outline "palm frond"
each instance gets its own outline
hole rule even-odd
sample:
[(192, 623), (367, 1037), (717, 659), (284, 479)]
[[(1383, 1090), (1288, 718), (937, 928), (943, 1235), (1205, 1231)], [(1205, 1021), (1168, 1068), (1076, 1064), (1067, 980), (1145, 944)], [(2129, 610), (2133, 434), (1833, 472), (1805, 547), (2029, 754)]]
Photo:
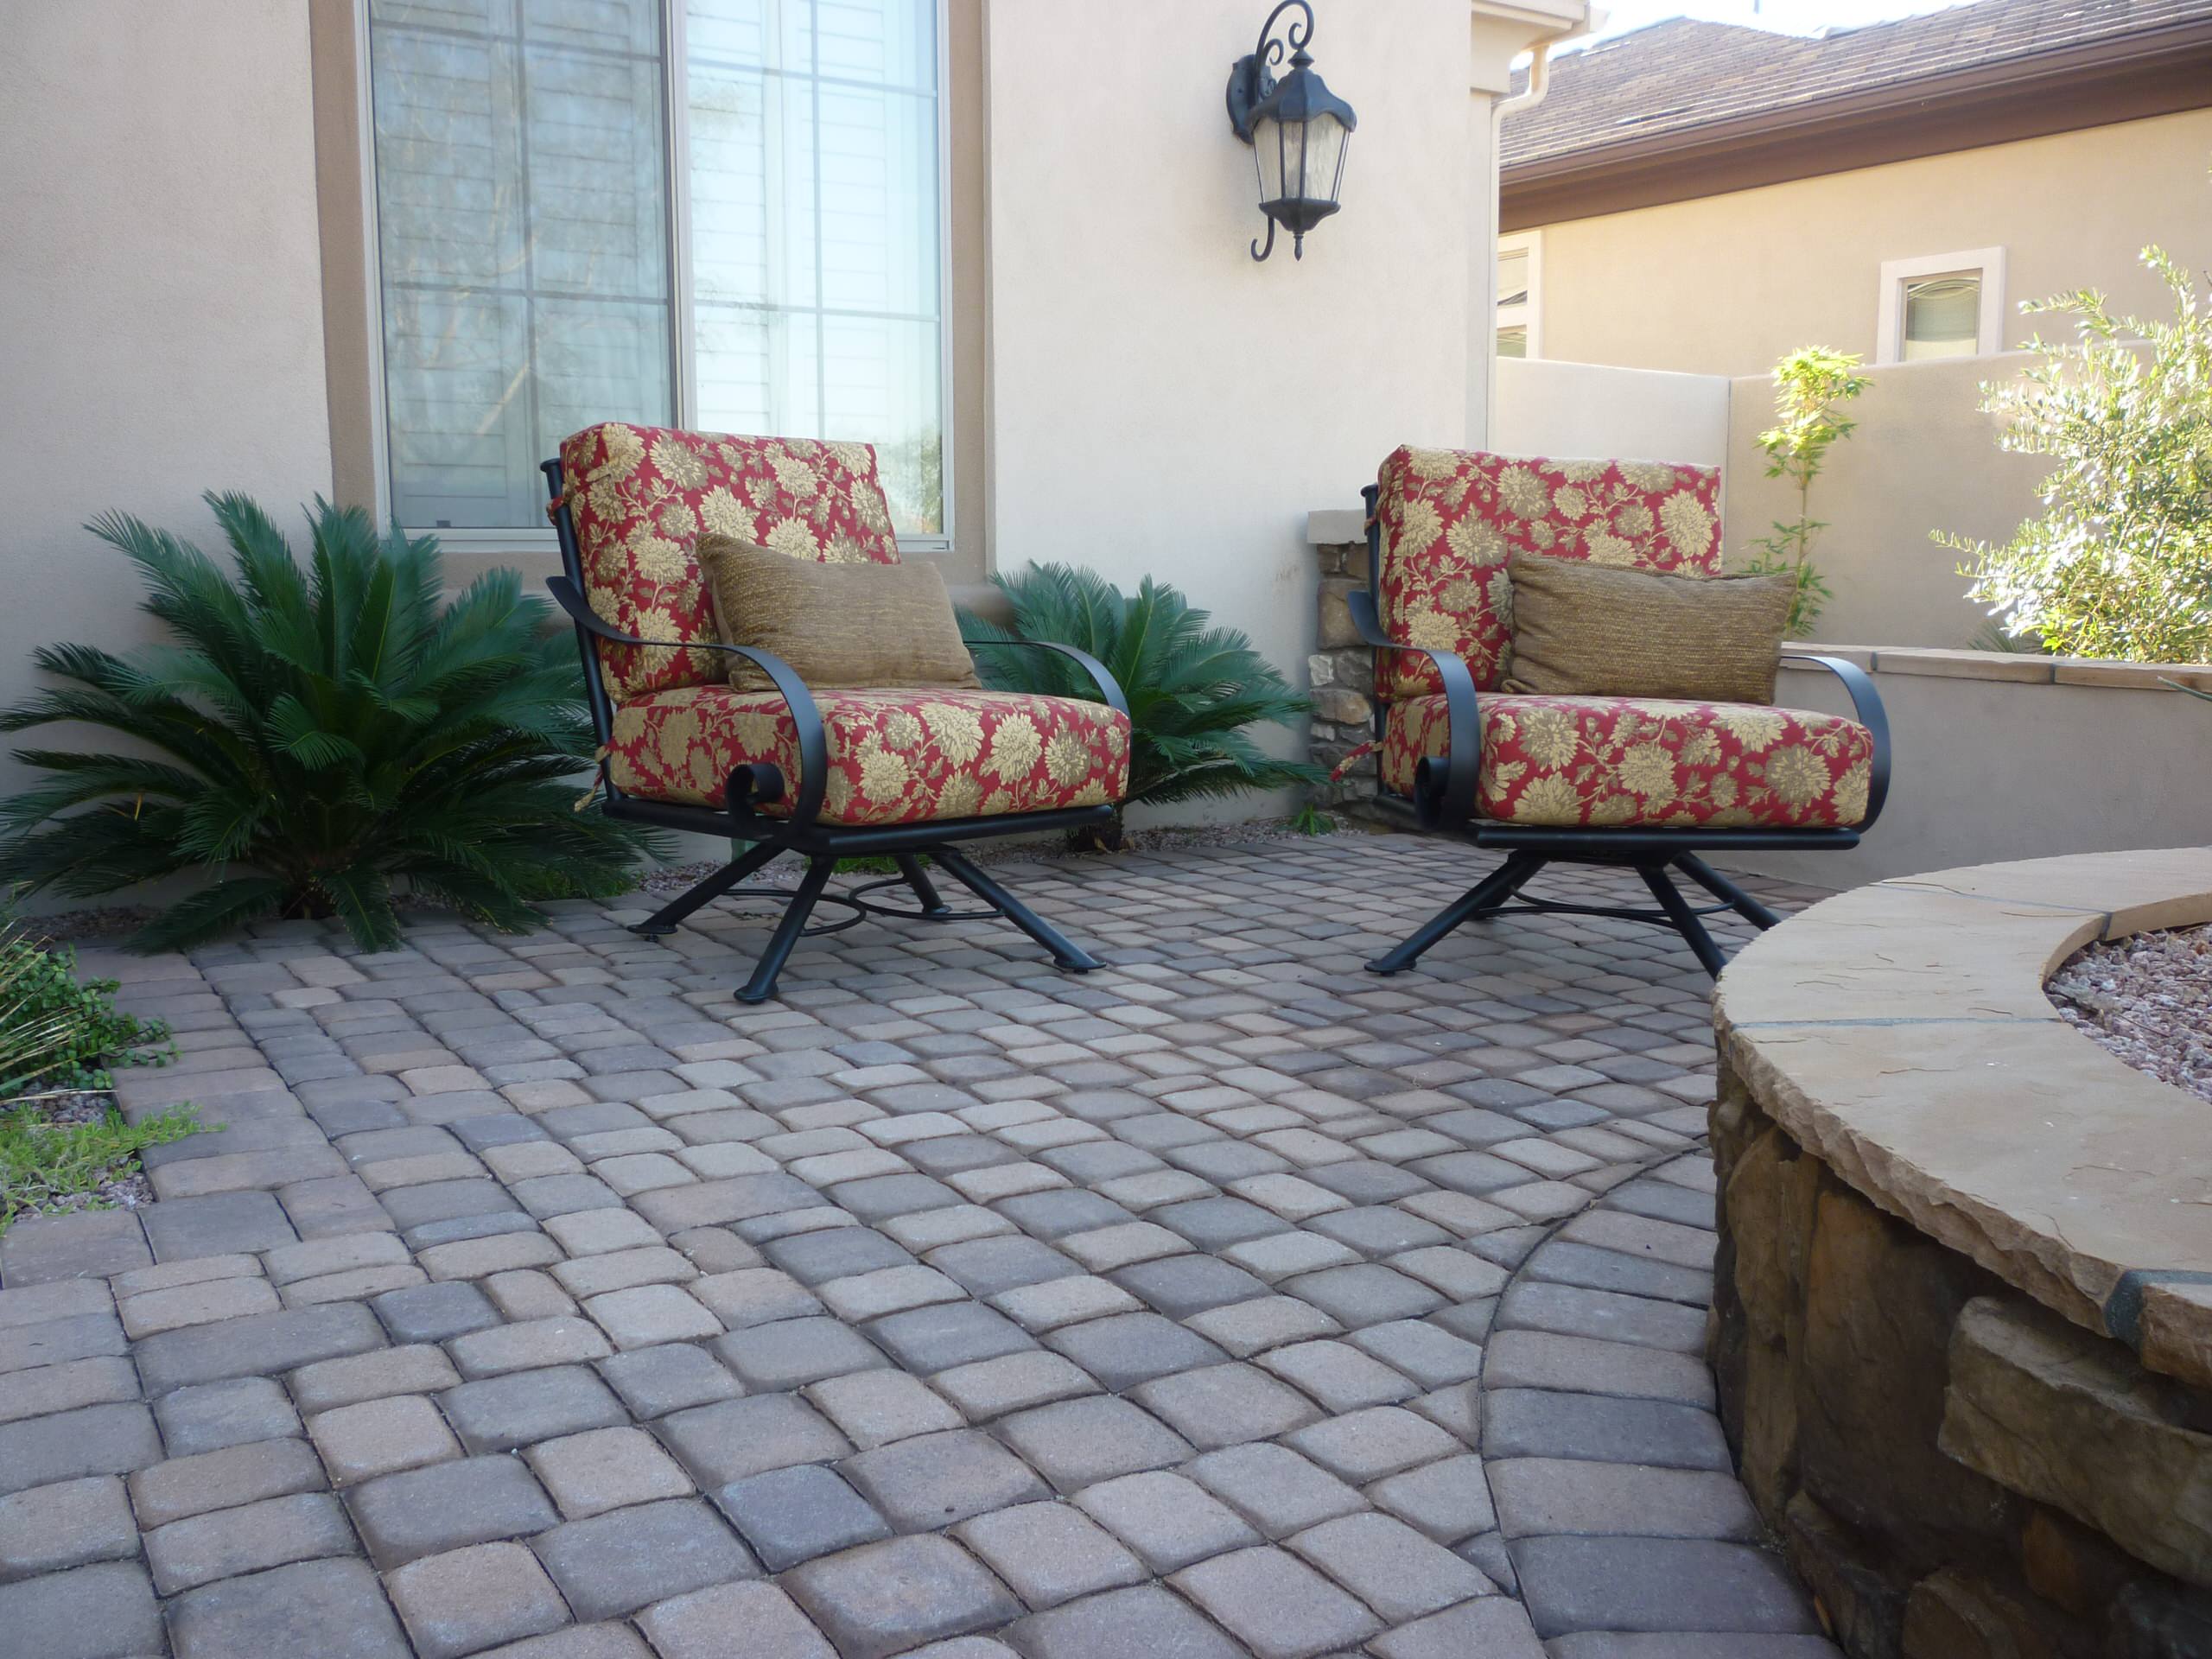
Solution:
[(593, 747), (578, 667), (543, 602), (524, 595), (516, 572), (491, 572), (447, 603), (435, 540), (393, 530), (379, 537), (365, 514), (317, 500), (308, 511), (304, 558), (247, 497), (207, 498), (232, 555), (230, 574), (188, 542), (124, 515), (105, 515), (88, 528), (134, 562), (164, 642), (130, 658), (79, 644), (44, 646), (35, 658), (51, 683), (0, 714), (0, 732), (68, 722), (117, 732), (160, 752), (151, 756), (36, 747), (19, 756), (45, 775), (0, 808), (0, 879), (89, 898), (200, 868), (217, 879), (168, 910), (137, 938), (147, 949), (198, 943), (260, 915), (338, 915), (365, 946), (389, 945), (400, 931), (391, 883), (404, 880), (496, 927), (531, 925), (535, 898), (624, 890), (639, 855), (664, 838), (572, 806)]
[(1092, 572), (1047, 563), (994, 579), (1012, 605), (1016, 624), (1011, 631), (975, 616), (963, 616), (963, 632), (987, 643), (972, 647), (982, 677), (995, 688), (1059, 696), (1096, 696), (1080, 670), (1053, 653), (1011, 650), (988, 642), (1021, 639), (1073, 644), (1099, 658), (1120, 681), (1130, 709), (1133, 730), (1129, 802), (1162, 803), (1319, 783), (1324, 775), (1308, 764), (1269, 757), (1249, 736), (1257, 723), (1294, 724), (1311, 706), (1236, 629), (1217, 626), (1175, 588), (1147, 578), (1131, 598)]

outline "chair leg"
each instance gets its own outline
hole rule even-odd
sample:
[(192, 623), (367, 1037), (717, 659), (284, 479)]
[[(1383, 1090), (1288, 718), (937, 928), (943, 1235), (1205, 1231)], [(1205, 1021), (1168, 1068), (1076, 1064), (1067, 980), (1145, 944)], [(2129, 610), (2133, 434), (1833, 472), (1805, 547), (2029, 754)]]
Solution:
[(1384, 976), (1395, 974), (1412, 965), (1426, 951), (1464, 923), (1497, 911), (1548, 861), (1540, 855), (1523, 849), (1510, 853), (1506, 861), (1387, 954), (1366, 964), (1368, 971)]
[(777, 979), (798, 941), (835, 868), (836, 860), (824, 855), (812, 857), (798, 889), (787, 905), (747, 983), (735, 994), (738, 1002), (758, 1005), (774, 995)]
[(912, 853), (899, 853), (893, 855), (900, 874), (914, 894), (920, 906), (920, 913), (925, 916), (941, 915), (948, 909), (918, 858)]
[(1070, 972), (1086, 972), (1103, 965), (1061, 935), (982, 870), (950, 847), (931, 848), (931, 855), (944, 869), (1047, 950), (1058, 968)]
[(693, 887), (646, 919), (628, 930), (646, 938), (659, 938), (672, 933), (684, 918), (717, 897), (725, 893), (775, 858), (780, 849), (770, 843), (757, 843), (743, 855)]
[(1727, 960), (1700, 918), (1688, 905), (1667, 873), (1665, 864), (1641, 864), (1635, 867), (1669, 921), (1681, 936), (1710, 976), (1718, 978)]
[(1743, 918), (1764, 931), (1782, 921), (1783, 917), (1693, 854), (1681, 854), (1675, 860), (1675, 865), (1716, 898), (1730, 906)]

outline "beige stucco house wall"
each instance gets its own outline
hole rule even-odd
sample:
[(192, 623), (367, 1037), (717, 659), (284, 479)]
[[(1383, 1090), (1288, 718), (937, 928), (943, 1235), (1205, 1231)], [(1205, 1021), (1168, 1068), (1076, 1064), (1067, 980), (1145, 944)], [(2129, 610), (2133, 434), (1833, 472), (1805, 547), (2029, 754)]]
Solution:
[[(1489, 137), (1469, 85), (1468, 8), (1464, 0), (1395, 0), (1369, 13), (1324, 9), (1313, 50), (1331, 88), (1360, 111), (1340, 212), (1308, 238), (1300, 260), (1283, 238), (1266, 264), (1248, 251), (1265, 226), (1253, 204), (1251, 160), (1224, 118), (1220, 88), (1265, 10), (1184, 0), (1130, 0), (1109, 31), (1081, 8), (995, 3), (987, 16), (993, 165), (989, 195), (991, 543), (1001, 570), (1034, 560), (1086, 564), (1130, 590), (1147, 575), (1176, 583), (1289, 670), (1306, 658), (1315, 622), (1304, 510), (1349, 503), (1396, 443), (1470, 442), (1468, 366), (1472, 262), (1465, 258), (1473, 179), (1466, 148)], [(1111, 135), (1110, 183), (1096, 188), (1104, 136)], [(1077, 74), (1038, 73), (1053, 64), (1083, 66)]]
[(1544, 359), (1730, 376), (1760, 374), (1789, 350), (1815, 342), (1873, 359), (1882, 262), (2001, 246), (2006, 256), (2005, 346), (2016, 349), (2037, 325), (2017, 313), (2018, 302), (2091, 285), (2105, 289), (2123, 308), (2165, 310), (2163, 291), (2135, 257), (2153, 242), (2201, 274), (2212, 266), (2212, 108), (1927, 157), (1537, 227), (1541, 258), (1536, 298)]
[[(10, 503), (0, 550), (9, 588), (0, 614), (0, 701), (14, 702), (37, 683), (30, 652), (49, 640), (129, 646), (145, 636), (127, 563), (80, 528), (97, 513), (120, 510), (211, 543), (215, 528), (199, 496), (207, 489), (245, 491), (283, 511), (330, 487), (306, 15), (295, 0), (228, 0), (222, 6), (11, 6), (8, 45), (0, 61), (0, 494)], [(0, 794), (22, 787), (22, 770), (0, 758)]]
[[(1229, 129), (1222, 89), (1269, 10), (1255, 0), (1132, 0), (1112, 21), (1045, 0), (945, 0), (957, 537), (945, 565), (957, 582), (1040, 558), (1089, 563), (1129, 587), (1147, 573), (1182, 584), (1294, 676), (1311, 646), (1313, 575), (1301, 540), (1306, 510), (1348, 499), (1395, 443), (1482, 442), (1490, 357), (1492, 104), (1507, 91), (1514, 53), (1581, 25), (1583, 0), (1362, 0), (1320, 7), (1317, 67), (1361, 114), (1339, 216), (1262, 265), (1246, 250), (1260, 230), (1250, 152)], [(202, 489), (245, 491), (286, 518), (316, 493), (375, 505), (374, 332), (365, 232), (360, 0), (227, 0), (221, 6), (17, 6), (0, 90), (0, 379), (14, 441), (0, 448), (13, 602), (0, 613), (0, 700), (14, 701), (35, 683), (29, 653), (49, 639), (128, 647), (143, 638), (129, 565), (78, 527), (117, 508), (213, 544)], [(537, 578), (555, 568), (543, 531), (531, 543), (449, 554), (451, 575), (509, 563)], [(0, 794), (22, 786), (22, 772), (0, 759)]]

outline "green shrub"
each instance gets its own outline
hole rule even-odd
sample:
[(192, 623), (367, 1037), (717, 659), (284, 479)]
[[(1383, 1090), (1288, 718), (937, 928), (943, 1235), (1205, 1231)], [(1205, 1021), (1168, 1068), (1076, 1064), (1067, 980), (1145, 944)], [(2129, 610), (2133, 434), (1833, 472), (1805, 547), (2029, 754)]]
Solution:
[(517, 931), (542, 920), (535, 899), (624, 892), (649, 835), (575, 805), (594, 751), (573, 638), (510, 569), (487, 573), (446, 604), (435, 541), (394, 531), (380, 540), (364, 512), (316, 503), (306, 569), (263, 511), (240, 495), (207, 497), (235, 557), (235, 578), (189, 543), (127, 516), (111, 514), (88, 527), (137, 564), (149, 593), (142, 604), (174, 640), (129, 660), (91, 646), (56, 644), (36, 652), (37, 665), (65, 683), (0, 714), (0, 731), (80, 721), (129, 736), (130, 753), (16, 750), (18, 760), (53, 775), (0, 807), (0, 880), (97, 897), (184, 872), (212, 877), (127, 942), (146, 950), (189, 946), (262, 917), (338, 917), (364, 948), (389, 948), (399, 937), (394, 881), (495, 927)]
[(86, 1122), (55, 1122), (31, 1106), (0, 1109), (0, 1235), (15, 1221), (28, 1216), (111, 1205), (99, 1195), (102, 1185), (137, 1173), (137, 1154), (146, 1147), (172, 1142), (200, 1130), (193, 1108), (182, 1106), (131, 1124), (111, 1104)]
[(1849, 435), (1857, 424), (1839, 413), (1841, 405), (1859, 397), (1872, 383), (1856, 372), (1860, 358), (1816, 346), (1800, 348), (1780, 359), (1774, 371), (1777, 423), (1757, 439), (1768, 461), (1766, 477), (1789, 479), (1796, 488), (1798, 512), (1795, 520), (1773, 522), (1773, 535), (1751, 540), (1759, 550), (1747, 568), (1753, 574), (1789, 575), (1794, 582), (1792, 606), (1785, 626), (1789, 638), (1804, 639), (1832, 593), (1809, 556), (1814, 541), (1827, 524), (1809, 515), (1809, 489), (1822, 468), (1827, 448)]
[(2113, 315), (2102, 293), (2089, 289), (2027, 304), (2025, 311), (2074, 315), (2075, 343), (2029, 342), (2041, 360), (2014, 382), (1984, 385), (1981, 410), (2005, 417), (1999, 444), (2005, 451), (2049, 456), (2056, 463), (2039, 490), (2046, 512), (2024, 523), (2002, 546), (1936, 531), (1938, 543), (1968, 556), (1969, 596), (1987, 605), (2009, 634), (2038, 637), (2053, 653), (2148, 662), (2194, 662), (2212, 658), (2212, 307), (2201, 302), (2189, 276), (2155, 247), (2143, 257), (2172, 292), (2177, 315), (2171, 322)]
[[(1208, 613), (1192, 608), (1179, 590), (1146, 578), (1133, 599), (1093, 573), (1056, 564), (1034, 565), (1014, 577), (993, 576), (1015, 613), (1012, 632), (970, 613), (962, 616), (963, 630), (972, 640), (1020, 639), (1071, 644), (1097, 658), (1118, 679), (1128, 703), (1134, 729), (1128, 804), (1162, 804), (1323, 782), (1325, 774), (1313, 766), (1269, 757), (1255, 743), (1248, 728), (1261, 723), (1294, 724), (1311, 707), (1237, 630), (1210, 626)], [(998, 649), (983, 643), (973, 647), (980, 676), (990, 687), (1097, 701), (1098, 693), (1081, 667), (1055, 652)], [(1120, 807), (1103, 830), (1077, 832), (1077, 844), (1118, 848), (1123, 837)]]
[(111, 999), (114, 981), (76, 981), (69, 951), (47, 950), (12, 930), (0, 936), (0, 1233), (21, 1216), (103, 1205), (101, 1186), (134, 1172), (139, 1150), (181, 1138), (198, 1128), (194, 1109), (187, 1104), (130, 1124), (111, 1103), (86, 1111), (80, 1097), (109, 1087), (109, 1065), (159, 1064), (168, 1056), (167, 1027), (115, 1010)]
[(174, 1054), (166, 1024), (143, 1020), (114, 1008), (111, 997), (118, 986), (113, 980), (76, 980), (73, 953), (65, 948), (46, 949), (11, 929), (0, 935), (0, 1102), (15, 1102), (33, 1095), (98, 1090), (111, 1086), (107, 1065), (162, 1064)]

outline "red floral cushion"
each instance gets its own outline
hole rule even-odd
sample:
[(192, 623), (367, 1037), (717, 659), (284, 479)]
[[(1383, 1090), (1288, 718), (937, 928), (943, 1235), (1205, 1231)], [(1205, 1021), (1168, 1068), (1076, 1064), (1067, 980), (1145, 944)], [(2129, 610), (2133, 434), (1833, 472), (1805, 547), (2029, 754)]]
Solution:
[[(1459, 655), (1467, 662), (1479, 691), (1501, 683), (1510, 629), (1510, 597), (1505, 563), (1516, 550), (1662, 572), (1716, 574), (1721, 569), (1718, 470), (1657, 462), (1556, 461), (1400, 447), (1382, 464), (1376, 511), (1382, 526), (1381, 620), (1392, 639)], [(1378, 668), (1378, 693), (1387, 700), (1441, 690), (1434, 668), (1426, 658), (1385, 652)]]
[[(1867, 728), (1840, 716), (1760, 705), (1550, 696), (1491, 695), (1479, 699), (1482, 744), (1477, 811), (1483, 817), (1503, 822), (1559, 826), (1848, 826), (1864, 820), (1873, 743)], [(1447, 753), (1450, 727), (1444, 696), (1435, 694), (1406, 700), (1390, 708), (1381, 751), (1381, 774), (1390, 789), (1409, 793), (1419, 758)]]
[[(825, 690), (814, 693), (827, 739), (830, 779), (821, 820), (841, 824), (886, 824), (989, 816), (1115, 803), (1127, 791), (1130, 741), (1129, 718), (1102, 704), (1045, 696), (943, 688)], [(609, 767), (617, 787), (649, 799), (721, 807), (730, 772), (741, 764), (767, 762), (782, 769), (787, 797), (761, 810), (785, 814), (800, 779), (795, 728), (781, 696), (715, 684), (657, 691), (624, 703), (613, 715)]]
[[(816, 561), (898, 563), (896, 543), (873, 450), (866, 444), (725, 435), (607, 423), (564, 439), (560, 452), (588, 601), (603, 620), (637, 638), (677, 642), (717, 639), (714, 613), (691, 548), (708, 530)], [(608, 645), (601, 652), (608, 692), (616, 700), (680, 686), (707, 684), (724, 677), (728, 663), (709, 653)]]

